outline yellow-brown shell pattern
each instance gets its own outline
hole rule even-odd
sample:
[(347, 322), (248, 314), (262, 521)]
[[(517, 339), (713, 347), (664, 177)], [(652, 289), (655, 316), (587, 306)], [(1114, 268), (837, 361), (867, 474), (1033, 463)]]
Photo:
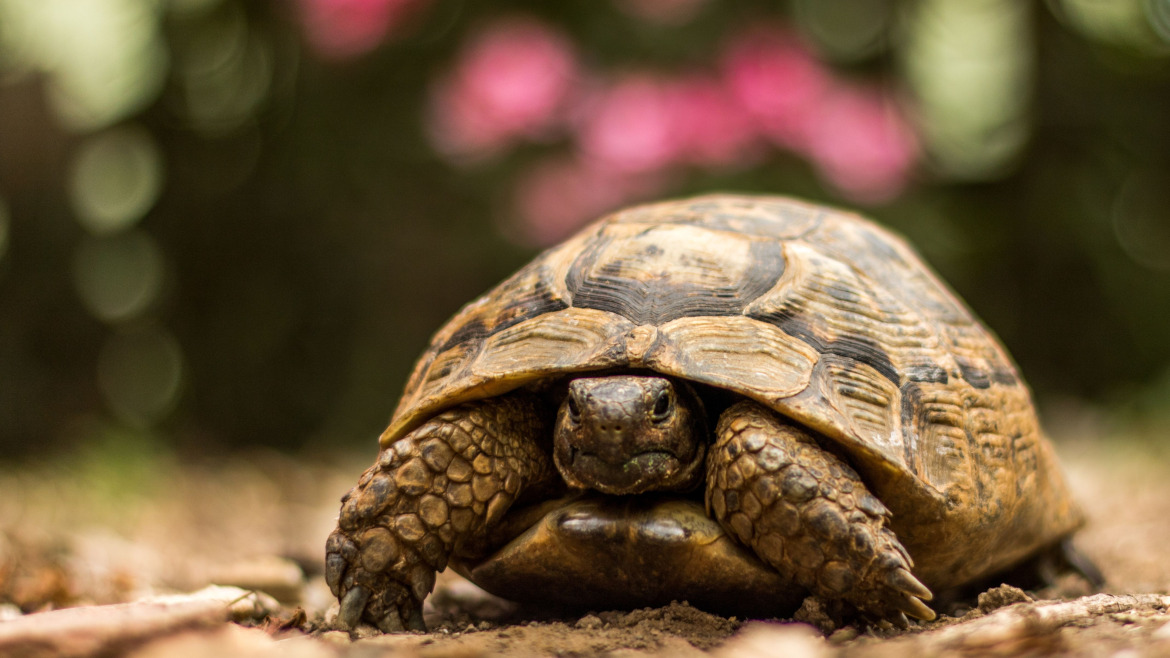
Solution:
[[(836, 442), (894, 512), (895, 528), (910, 550), (977, 529), (995, 530), (982, 548), (997, 551), (997, 563), (1071, 530), (1080, 522), (1049, 446), (1041, 433), (1027, 386), (996, 339), (898, 236), (857, 215), (781, 197), (719, 195), (640, 206), (610, 215), (554, 248), (463, 309), (437, 333), (415, 369), (381, 445), (386, 446), (430, 416), (460, 402), (497, 395), (549, 376), (616, 368), (643, 368), (731, 390), (763, 403)], [(977, 539), (950, 557), (918, 565), (929, 581), (932, 569), (985, 569), (988, 565), (968, 558), (983, 540)]]

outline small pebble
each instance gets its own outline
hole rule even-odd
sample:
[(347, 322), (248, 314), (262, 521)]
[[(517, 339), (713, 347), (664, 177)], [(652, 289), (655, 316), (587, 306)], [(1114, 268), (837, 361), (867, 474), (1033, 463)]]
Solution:
[(352, 643), (349, 634), (344, 631), (327, 631), (319, 635), (320, 640), (328, 644), (339, 646), (347, 646)]
[(835, 631), (827, 638), (829, 643), (836, 645), (839, 645), (859, 637), (859, 632), (857, 628), (852, 626), (846, 626)]
[(978, 595), (978, 608), (985, 613), (1017, 603), (1032, 602), (1033, 598), (1019, 588), (1005, 584), (988, 590)]
[(583, 617), (576, 622), (575, 627), (583, 629), (597, 629), (601, 627), (603, 622), (600, 618), (591, 614)]
[(358, 640), (377, 637), (382, 635), (380, 630), (371, 625), (365, 624), (359, 624), (352, 633), (353, 639)]

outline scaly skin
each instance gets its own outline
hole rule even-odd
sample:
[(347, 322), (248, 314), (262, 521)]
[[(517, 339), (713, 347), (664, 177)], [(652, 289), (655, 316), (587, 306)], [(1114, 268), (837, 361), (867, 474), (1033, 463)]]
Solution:
[(331, 590), (342, 601), (337, 626), (349, 630), (364, 620), (387, 632), (426, 628), (421, 613), (423, 600), (433, 587), (436, 572), (445, 568), (451, 555), (485, 534), (485, 528), (499, 520), (522, 492), (554, 475), (556, 471), (533, 437), (546, 436), (549, 431), (536, 400), (525, 394), (513, 394), (462, 405), (433, 418), (381, 452), (376, 463), (363, 473), (357, 486), (343, 497), (338, 527), (327, 540), (326, 577)]
[(792, 576), (802, 586), (825, 599), (841, 599), (870, 614), (905, 623), (903, 613), (924, 619), (934, 619), (934, 614), (920, 599), (930, 600), (931, 592), (911, 575), (912, 559), (886, 524), (891, 513), (867, 489), (854, 470), (838, 458), (819, 447), (807, 431), (784, 420), (758, 403), (744, 400), (723, 412), (716, 430), (716, 442), (708, 456), (707, 507), (724, 529), (757, 553), (769, 565)]

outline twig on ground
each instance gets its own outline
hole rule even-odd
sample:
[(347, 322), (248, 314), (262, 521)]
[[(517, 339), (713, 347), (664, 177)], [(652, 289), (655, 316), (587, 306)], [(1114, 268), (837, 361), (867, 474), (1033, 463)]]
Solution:
[(28, 615), (0, 624), (0, 655), (33, 656), (81, 656), (118, 651), (143, 642), (183, 630), (208, 627), (223, 623), (231, 619), (261, 618), (276, 607), (266, 596), (234, 588), (212, 586), (190, 594), (156, 597), (130, 603), (71, 608)]
[(914, 641), (927, 651), (966, 649), (979, 649), (1008, 653), (1031, 645), (1055, 641), (1055, 633), (1062, 627), (1103, 615), (1145, 609), (1170, 610), (1170, 596), (1157, 594), (1123, 595), (1097, 594), (1070, 601), (1050, 601), (1014, 604), (977, 619), (914, 636)]

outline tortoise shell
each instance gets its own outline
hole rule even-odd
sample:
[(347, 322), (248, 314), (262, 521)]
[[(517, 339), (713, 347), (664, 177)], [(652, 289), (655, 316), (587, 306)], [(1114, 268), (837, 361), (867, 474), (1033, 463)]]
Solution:
[(724, 389), (760, 402), (816, 432), (855, 467), (894, 513), (893, 528), (916, 560), (916, 570), (928, 584), (957, 583), (1019, 560), (1081, 524), (1048, 442), (1043, 438), (1027, 387), (1004, 348), (900, 237), (857, 215), (786, 198), (720, 195), (640, 206), (605, 217), (539, 257), (504, 282), (463, 308), (438, 332), (414, 370), (381, 445), (385, 448), (427, 418), (461, 402), (498, 395), (545, 379), (590, 371), (640, 368)]

